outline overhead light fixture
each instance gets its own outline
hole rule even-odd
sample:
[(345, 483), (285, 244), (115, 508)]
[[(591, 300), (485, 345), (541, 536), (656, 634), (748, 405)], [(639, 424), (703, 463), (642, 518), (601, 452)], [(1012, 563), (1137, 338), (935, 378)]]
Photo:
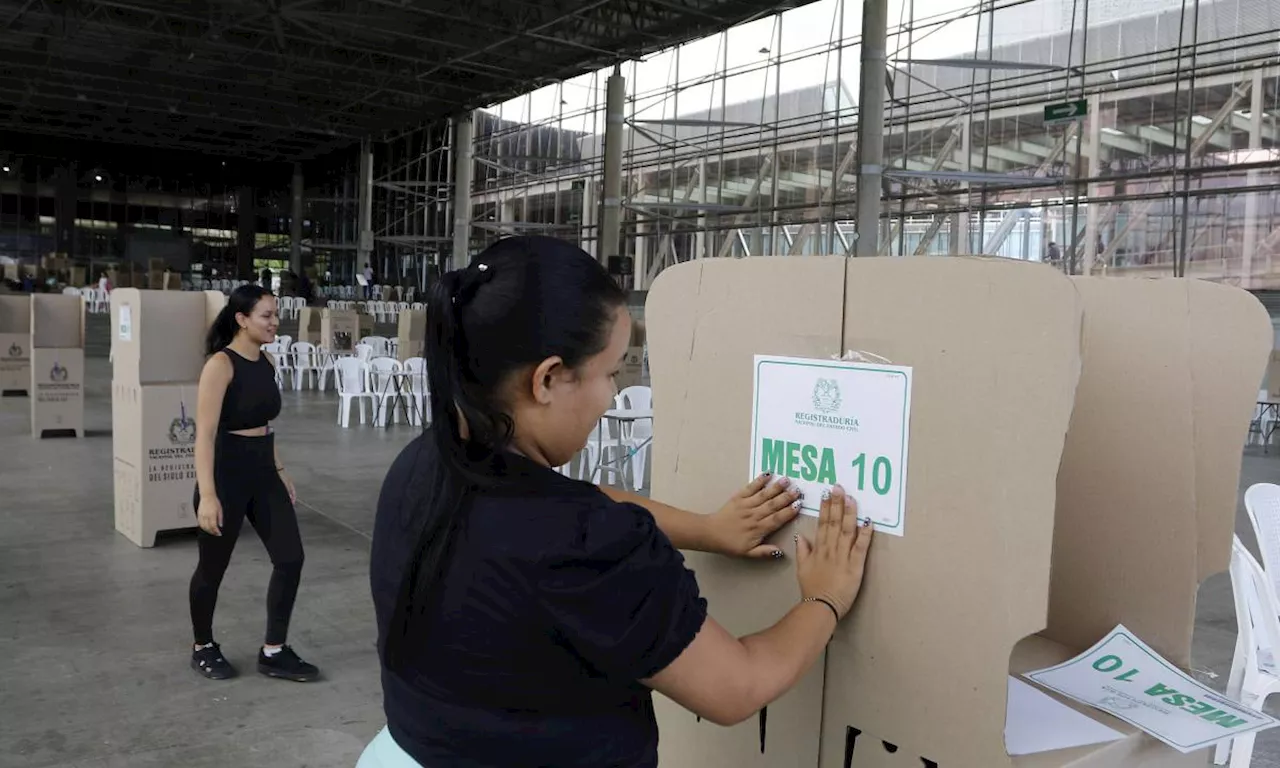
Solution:
[(11, 169), (9, 165), (4, 165), (1, 170), (5, 173), (10, 173)]
[(101, 174), (95, 174), (94, 178), (96, 182), (102, 182), (103, 178)]

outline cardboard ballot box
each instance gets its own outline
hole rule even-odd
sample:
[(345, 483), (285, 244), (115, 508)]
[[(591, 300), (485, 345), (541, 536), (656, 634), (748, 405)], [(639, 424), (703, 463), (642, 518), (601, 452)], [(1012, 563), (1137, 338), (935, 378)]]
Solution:
[(617, 387), (620, 391), (630, 386), (643, 384), (645, 353), (646, 331), (644, 321), (633, 320), (630, 340), (625, 356), (622, 368), (616, 379)]
[(425, 357), (425, 348), (427, 321), (425, 310), (404, 310), (399, 313), (398, 322), (397, 347), (399, 360), (403, 362), (413, 357)]
[[(1187, 665), (1197, 583), (1226, 567), (1241, 450), (1271, 341), (1270, 324), (1259, 302), (1240, 290), (1192, 281), (1072, 280), (1044, 266), (994, 259), (761, 259), (688, 263), (665, 271), (652, 288), (646, 309), (652, 384), (655, 390), (654, 499), (708, 512), (761, 468), (751, 465), (754, 356), (781, 355), (823, 361), (853, 349), (911, 369), (910, 410), (902, 440), (910, 459), (896, 470), (905, 509), (900, 535), (882, 530), (872, 550), (862, 594), (820, 661), (796, 687), (747, 724), (720, 729), (658, 697), (663, 766), (803, 766), (877, 768), (1063, 768), (1161, 768), (1205, 764), (1205, 751), (1185, 756), (1101, 712), (1088, 715), (1123, 735), (1110, 743), (1010, 757), (1004, 741), (1008, 676), (1066, 660), (1122, 622), (1177, 665)], [(713, 617), (740, 636), (776, 622), (800, 598), (793, 569), (687, 552)], [(821, 372), (795, 373), (795, 421), (856, 430), (874, 420), (857, 397), (842, 397)], [(859, 475), (856, 462), (838, 468), (837, 480), (870, 507), (891, 473)], [(806, 285), (805, 312), (768, 311), (766, 298), (778, 284)], [(790, 553), (793, 529), (813, 538), (816, 519), (804, 515), (775, 537)]]
[(299, 312), (299, 327), (296, 342), (313, 344), (321, 346), (321, 323), (323, 310), (319, 308), (303, 307)]
[(57, 294), (32, 294), (30, 308), (30, 383), (32, 433), (36, 438), (52, 436), (84, 436), (84, 306), (81, 297)]
[(32, 383), (30, 369), (31, 335), (30, 330), (31, 316), (31, 295), (0, 295), (0, 394), (27, 394)]

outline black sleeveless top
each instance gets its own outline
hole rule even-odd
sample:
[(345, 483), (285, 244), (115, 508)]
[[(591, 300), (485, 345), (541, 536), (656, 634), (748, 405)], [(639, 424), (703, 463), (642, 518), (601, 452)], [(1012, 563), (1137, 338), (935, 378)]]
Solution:
[(225, 393), (219, 421), (219, 432), (247, 430), (265, 426), (279, 415), (282, 403), (280, 392), (276, 384), (275, 370), (266, 353), (262, 353), (257, 361), (250, 361), (228, 348), (222, 350), (233, 364), (233, 377)]

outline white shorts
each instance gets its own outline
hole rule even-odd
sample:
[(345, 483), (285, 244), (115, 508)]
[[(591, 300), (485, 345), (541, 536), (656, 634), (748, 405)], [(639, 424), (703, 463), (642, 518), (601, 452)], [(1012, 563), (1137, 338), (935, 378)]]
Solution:
[(397, 744), (388, 730), (385, 726), (364, 750), (355, 768), (423, 768), (420, 764)]

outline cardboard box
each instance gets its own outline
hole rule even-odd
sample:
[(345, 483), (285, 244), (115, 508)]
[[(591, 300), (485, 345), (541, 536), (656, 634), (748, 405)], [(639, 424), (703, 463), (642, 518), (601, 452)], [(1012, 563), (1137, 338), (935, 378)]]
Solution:
[(59, 436), (84, 437), (84, 349), (78, 348), (34, 348), (31, 354), (31, 383), (29, 391), (31, 402), (32, 433), (36, 438)]
[(321, 317), (321, 326), (320, 345), (335, 353), (353, 353), (357, 337), (360, 332), (360, 318), (368, 316), (358, 316), (355, 311), (347, 310), (337, 310), (323, 309)]
[(30, 364), (31, 336), (30, 332), (31, 312), (29, 294), (0, 295), (0, 393), (28, 393), (31, 382)]
[(211, 327), (222, 310), (226, 305), (228, 300), (227, 296), (219, 291), (202, 291), (206, 302), (205, 318), (206, 328)]
[(413, 357), (425, 357), (426, 315), (425, 310), (406, 310), (399, 313), (397, 343), (399, 360), (403, 362)]
[(56, 294), (32, 294), (31, 299), (31, 315), (30, 326), (33, 348), (79, 348), (84, 346), (84, 300), (79, 296)]
[(198, 381), (205, 361), (203, 340), (209, 324), (206, 320), (206, 297), (200, 292), (160, 291), (127, 288), (113, 291), (111, 297), (111, 310), (113, 381), (143, 384), (156, 384)]
[[(1183, 280), (1074, 282), (1049, 268), (1000, 260), (778, 259), (691, 262), (665, 271), (648, 297), (655, 403), (653, 498), (692, 509), (713, 510), (747, 479), (752, 386), (749, 366), (755, 353), (825, 358), (853, 348), (914, 368), (906, 536), (878, 536), (858, 605), (812, 671), (756, 720), (726, 730), (702, 721), (658, 696), (662, 765), (918, 768), (922, 765), (1102, 768), (1204, 765), (1205, 752), (1184, 756), (1100, 712), (1090, 715), (1126, 735), (1112, 744), (1010, 758), (1003, 743), (1007, 675), (1063, 661), (1122, 621), (1176, 663), (1186, 665), (1198, 582), (1226, 567), (1241, 449), (1272, 334), (1258, 301), (1236, 289)], [(771, 568), (687, 552), (713, 616), (738, 636), (771, 626), (799, 599), (792, 567)], [(760, 313), (760, 301), (778, 284), (806, 285), (805, 313)], [(780, 531), (775, 541), (790, 552), (792, 529), (813, 535), (814, 519), (806, 517)], [(1174, 472), (1186, 475), (1157, 495), (1144, 493)]]
[(1266, 391), (1268, 399), (1273, 400), (1280, 400), (1280, 350), (1272, 350), (1266, 371), (1265, 380), (1263, 387)]
[(643, 384), (646, 374), (645, 366), (646, 358), (646, 333), (644, 321), (633, 320), (630, 341), (626, 353), (622, 369), (616, 379), (616, 384), (619, 391), (628, 387)]
[(299, 313), (299, 324), (298, 335), (295, 341), (320, 345), (321, 335), (322, 308), (303, 307)]
[(140, 547), (152, 547), (158, 531), (190, 528), (196, 525), (193, 501), (196, 478), (194, 452), (196, 428), (195, 419), (197, 384), (143, 385), (113, 381), (113, 456), (115, 487), (115, 529)]
[(357, 339), (375, 334), (376, 324), (376, 318), (372, 315), (365, 313), (358, 314), (358, 332)]

